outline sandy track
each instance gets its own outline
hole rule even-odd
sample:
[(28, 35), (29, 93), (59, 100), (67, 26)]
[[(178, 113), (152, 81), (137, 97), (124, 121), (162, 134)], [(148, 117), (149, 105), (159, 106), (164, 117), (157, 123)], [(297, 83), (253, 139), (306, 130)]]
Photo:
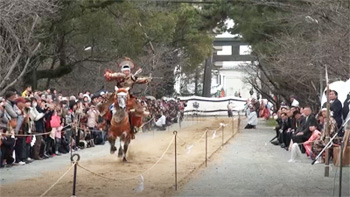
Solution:
[[(96, 157), (85, 162), (83, 157), (79, 163), (88, 169), (100, 175), (96, 176), (78, 167), (77, 191), (76, 192), (77, 196), (152, 196), (166, 196), (171, 194), (174, 190), (174, 144), (170, 145), (169, 149), (164, 155), (157, 165), (153, 166), (161, 157), (173, 139), (173, 135), (172, 131), (157, 131), (153, 137), (152, 132), (138, 134), (129, 147), (128, 162), (124, 163), (118, 158), (116, 154), (112, 155)], [(208, 157), (221, 148), (222, 138), (222, 133), (219, 127), (221, 121), (228, 125), (224, 128), (224, 141), (229, 140), (233, 133), (237, 133), (237, 121), (234, 122), (234, 130), (232, 130), (232, 119), (226, 118), (202, 118), (193, 125), (182, 129), (178, 132), (178, 177), (179, 185), (181, 185), (189, 179), (191, 173), (203, 164), (205, 156), (204, 152), (205, 142), (203, 135), (205, 130), (208, 129)], [(0, 185), (1, 196), (39, 196), (51, 186), (70, 166), (62, 166), (62, 168), (46, 173), (42, 176), (37, 178), (28, 179), (9, 184)], [(72, 192), (73, 171), (70, 171), (60, 182), (47, 193), (47, 196), (70, 196)], [(143, 184), (144, 190), (140, 192), (140, 177), (141, 173), (144, 179)], [(213, 132), (217, 129), (215, 137), (213, 139)], [(189, 152), (187, 148), (193, 145)], [(102, 178), (101, 176), (108, 177), (109, 179)], [(109, 151), (106, 146), (106, 151)]]

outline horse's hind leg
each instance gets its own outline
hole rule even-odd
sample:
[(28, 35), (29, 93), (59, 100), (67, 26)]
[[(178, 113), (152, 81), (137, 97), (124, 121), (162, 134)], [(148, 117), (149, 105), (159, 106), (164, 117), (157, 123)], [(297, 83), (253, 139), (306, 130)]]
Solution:
[(108, 137), (108, 141), (109, 141), (111, 147), (110, 148), (110, 153), (113, 154), (114, 154), (117, 149), (115, 146), (115, 142), (116, 140), (114, 136), (113, 135), (109, 135)]

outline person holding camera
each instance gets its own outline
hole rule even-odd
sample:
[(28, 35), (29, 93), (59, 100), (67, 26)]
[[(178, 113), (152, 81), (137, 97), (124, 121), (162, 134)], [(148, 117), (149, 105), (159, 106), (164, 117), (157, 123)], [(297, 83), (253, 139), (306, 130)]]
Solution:
[[(42, 135), (38, 135), (37, 134), (35, 143), (33, 147), (33, 159), (38, 160), (40, 160), (44, 158), (48, 158), (49, 156), (44, 153), (40, 154), (42, 145), (43, 146), (45, 150), (45, 142)], [(32, 101), (32, 107), (35, 108), (38, 113), (45, 113), (44, 109), (44, 105), (45, 105), (42, 101), (42, 100), (39, 96), (35, 96), (35, 97)], [(36, 134), (37, 133), (44, 133), (45, 129), (44, 116), (43, 116), (39, 119), (34, 121)]]
[(15, 133), (17, 134), (19, 131), (22, 124), (24, 120), (24, 118), (21, 111), (18, 107), (16, 101), (17, 96), (16, 92), (12, 91), (9, 91), (5, 93), (5, 97), (6, 101), (4, 105), (5, 110), (7, 115), (8, 121), (10, 124), (10, 126), (15, 128)]

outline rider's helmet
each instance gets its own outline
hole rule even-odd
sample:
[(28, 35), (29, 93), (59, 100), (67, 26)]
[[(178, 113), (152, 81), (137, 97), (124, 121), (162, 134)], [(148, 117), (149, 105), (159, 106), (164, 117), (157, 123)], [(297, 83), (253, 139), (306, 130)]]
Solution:
[(121, 71), (126, 75), (128, 76), (130, 73), (132, 68), (134, 68), (134, 64), (131, 60), (130, 58), (124, 58), (124, 60), (118, 65), (121, 67)]

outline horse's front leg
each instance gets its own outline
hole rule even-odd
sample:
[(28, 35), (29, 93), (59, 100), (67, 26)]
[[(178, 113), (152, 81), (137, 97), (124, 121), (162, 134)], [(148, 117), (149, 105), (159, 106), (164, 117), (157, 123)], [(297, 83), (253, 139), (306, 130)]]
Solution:
[(110, 132), (108, 134), (108, 140), (110, 144), (110, 154), (114, 154), (117, 149), (115, 146), (116, 137)]
[(124, 151), (123, 158), (123, 162), (127, 162), (126, 156), (128, 149), (128, 147), (130, 143), (130, 139), (129, 138), (127, 139), (126, 140), (124, 144)]
[(120, 144), (118, 152), (118, 157), (122, 157), (123, 155), (123, 147), (124, 143), (121, 137), (120, 138)]

